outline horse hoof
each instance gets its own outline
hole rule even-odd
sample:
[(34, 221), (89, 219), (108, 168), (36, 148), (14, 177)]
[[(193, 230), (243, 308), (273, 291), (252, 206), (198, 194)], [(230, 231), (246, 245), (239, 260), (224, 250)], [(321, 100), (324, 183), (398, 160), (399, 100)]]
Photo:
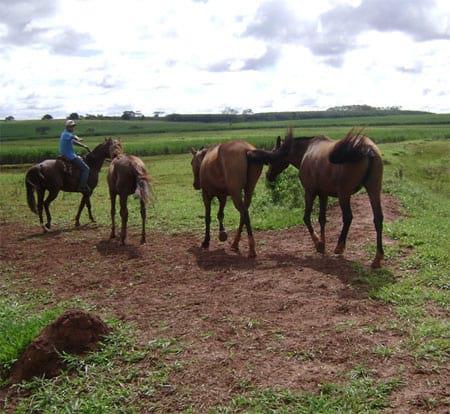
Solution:
[(204, 242), (201, 244), (201, 248), (205, 250), (208, 250), (209, 248), (209, 243)]
[(344, 245), (338, 244), (335, 249), (334, 252), (334, 253), (338, 255), (342, 255), (344, 253), (345, 247)]
[(80, 227), (80, 222), (75, 222), (75, 227)]
[(371, 264), (371, 268), (373, 269), (377, 269), (381, 268), (381, 260), (376, 258)]
[(318, 242), (316, 245), (316, 251), (319, 253), (324, 254), (325, 252), (325, 244), (322, 242)]
[(44, 233), (48, 233), (49, 231), (49, 229), (44, 225), (42, 225), (42, 228)]
[(225, 231), (221, 231), (219, 234), (219, 240), (222, 242), (226, 241), (228, 236), (227, 237), (227, 232)]
[(257, 256), (255, 251), (251, 251), (250, 253), (249, 251), (248, 258), (251, 259), (257, 258), (255, 257)]
[(140, 243), (143, 244), (147, 243), (146, 242), (146, 240), (145, 239), (141, 239)]

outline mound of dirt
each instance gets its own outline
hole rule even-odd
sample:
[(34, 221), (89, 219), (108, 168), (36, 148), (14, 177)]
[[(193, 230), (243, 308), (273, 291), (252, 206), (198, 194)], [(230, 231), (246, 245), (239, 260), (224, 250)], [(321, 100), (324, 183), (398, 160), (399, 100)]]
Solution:
[(96, 316), (81, 310), (73, 309), (65, 312), (55, 321), (44, 329), (40, 334), (27, 348), (19, 359), (13, 366), (10, 375), (10, 383), (16, 383), (36, 376), (55, 377), (63, 366), (63, 363), (59, 355), (62, 352), (74, 354), (81, 354), (95, 349), (99, 340), (109, 333), (110, 329), (101, 319)]

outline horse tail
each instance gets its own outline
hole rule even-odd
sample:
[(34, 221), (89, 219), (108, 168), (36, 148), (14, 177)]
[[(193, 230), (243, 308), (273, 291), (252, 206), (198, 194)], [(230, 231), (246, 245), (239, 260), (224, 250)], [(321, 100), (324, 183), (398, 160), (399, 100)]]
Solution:
[(150, 201), (152, 193), (148, 176), (139, 176), (138, 178), (137, 176), (137, 181), (135, 194), (144, 204), (148, 204)]
[(39, 186), (39, 180), (45, 177), (40, 170), (40, 166), (36, 165), (28, 170), (26, 174), (25, 180), (27, 195), (27, 202), (30, 209), (33, 213), (38, 214), (36, 206), (36, 200), (35, 202), (34, 192)]
[(144, 204), (148, 204), (151, 201), (153, 193), (150, 182), (150, 178), (141, 160), (138, 162), (133, 162), (134, 171), (136, 178), (136, 187), (135, 194)]
[(269, 164), (274, 162), (278, 160), (280, 157), (275, 151), (270, 151), (259, 149), (254, 149), (256, 150), (251, 150), (247, 151), (247, 159), (250, 163), (261, 164)]
[(367, 140), (365, 135), (361, 134), (364, 128), (357, 130), (353, 127), (347, 134), (345, 138), (337, 142), (329, 155), (329, 161), (334, 164), (353, 163), (357, 162), (367, 157), (370, 159), (375, 156), (372, 146)]

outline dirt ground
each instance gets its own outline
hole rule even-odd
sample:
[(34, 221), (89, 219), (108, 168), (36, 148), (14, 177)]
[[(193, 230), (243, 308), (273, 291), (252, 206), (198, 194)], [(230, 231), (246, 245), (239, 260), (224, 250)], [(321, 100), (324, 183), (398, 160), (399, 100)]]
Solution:
[[(129, 245), (123, 247), (108, 238), (109, 228), (90, 225), (76, 229), (57, 229), (43, 236), (38, 226), (30, 228), (15, 224), (2, 224), (1, 259), (30, 274), (30, 283), (18, 289), (42, 289), (53, 292), (57, 301), (78, 297), (122, 319), (136, 323), (140, 342), (144, 344), (156, 337), (175, 338), (182, 346), (183, 352), (176, 357), (186, 363), (170, 377), (170, 389), (154, 396), (164, 401), (165, 412), (177, 412), (192, 404), (197, 411), (204, 412), (211, 406), (229, 401), (234, 395), (242, 393), (247, 385), (262, 389), (267, 387), (314, 391), (323, 383), (347, 381), (346, 373), (359, 364), (372, 369), (377, 379), (399, 377), (404, 381), (391, 397), (391, 413), (448, 412), (448, 372), (435, 371), (426, 364), (417, 364), (401, 350), (407, 339), (401, 332), (388, 328), (395, 315), (389, 305), (368, 298), (366, 286), (359, 282), (351, 263), (358, 262), (368, 268), (373, 257), (362, 247), (375, 238), (370, 207), (366, 196), (352, 198), (353, 220), (344, 257), (332, 255), (340, 228), (341, 218), (338, 206), (329, 210), (327, 228), (327, 254), (316, 254), (306, 229), (303, 225), (289, 230), (255, 232), (257, 255), (255, 260), (246, 258), (246, 236), (242, 240), (241, 255), (230, 251), (228, 242), (220, 243), (214, 233), (209, 251), (200, 250), (202, 233), (169, 235), (149, 232), (146, 245), (139, 246), (139, 229), (129, 229)], [(395, 200), (385, 194), (383, 202), (385, 221), (399, 217), (400, 208)], [(373, 352), (375, 348), (382, 345), (400, 350), (387, 359)], [(387, 261), (386, 267), (393, 270), (397, 264)], [(150, 369), (143, 360), (141, 369)], [(228, 229), (230, 241), (234, 229)], [(385, 237), (385, 244), (393, 243)]]

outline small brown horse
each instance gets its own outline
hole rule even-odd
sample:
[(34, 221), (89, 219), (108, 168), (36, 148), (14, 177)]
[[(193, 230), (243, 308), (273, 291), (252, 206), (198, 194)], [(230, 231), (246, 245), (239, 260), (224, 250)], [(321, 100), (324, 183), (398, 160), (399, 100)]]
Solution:
[(262, 165), (248, 162), (247, 153), (256, 148), (249, 143), (242, 141), (230, 141), (225, 143), (198, 150), (192, 150), (193, 158), (191, 163), (194, 176), (193, 186), (197, 190), (201, 189), (205, 208), (205, 235), (201, 246), (205, 249), (209, 248), (210, 238), (211, 202), (214, 197), (218, 197), (219, 203), (218, 217), (220, 230), (219, 237), (220, 241), (224, 241), (228, 238), (223, 223), (225, 207), (227, 196), (231, 196), (235, 207), (240, 212), (240, 222), (238, 230), (231, 247), (235, 251), (239, 251), (239, 243), (244, 224), (247, 230), (249, 247), (249, 252), (248, 256), (252, 258), (256, 256), (255, 243), (252, 231), (248, 209), (250, 205), (254, 189), (262, 171)]
[[(57, 196), (60, 191), (71, 192), (77, 192), (80, 172), (77, 168), (72, 167), (72, 173), (69, 175), (62, 160), (49, 159), (36, 164), (29, 169), (26, 174), (25, 181), (27, 193), (27, 200), (30, 210), (39, 216), (41, 226), (46, 233), (51, 227), (51, 217), (49, 209), (50, 204)], [(111, 159), (120, 144), (116, 139), (108, 138), (102, 143), (96, 146), (92, 152), (88, 153), (85, 157), (85, 161), (90, 168), (90, 172), (87, 184), (92, 192), (98, 183), (98, 174), (106, 158)], [(83, 193), (79, 208), (75, 220), (75, 225), (80, 226), (79, 218), (85, 205), (87, 206), (90, 220), (95, 221), (92, 215), (90, 198), (91, 194)], [(43, 209), (44, 207), (47, 219), (47, 223), (44, 226), (43, 219)], [(35, 190), (37, 194), (37, 207), (34, 195)], [(44, 201), (46, 190), (50, 193)]]
[[(344, 253), (348, 231), (353, 218), (350, 203), (350, 196), (365, 187), (369, 197), (373, 213), (377, 244), (376, 255), (372, 263), (372, 268), (379, 268), (384, 257), (382, 238), (383, 217), (380, 196), (382, 184), (383, 166), (380, 152), (376, 145), (366, 136), (352, 129), (343, 140), (336, 142), (327, 137), (323, 136), (300, 138), (294, 138), (291, 128), (283, 142), (278, 138), (275, 148), (278, 152), (282, 149), (288, 154), (274, 161), (269, 152), (259, 151), (252, 155), (255, 160), (259, 159), (270, 164), (267, 174), (267, 179), (272, 182), (290, 163), (299, 169), (299, 177), (305, 191), (305, 203), (304, 222), (307, 227), (318, 252), (325, 253), (325, 231), (327, 202), (328, 196), (338, 197), (343, 217), (343, 225), (338, 242), (334, 252), (340, 254)], [(310, 220), (314, 200), (318, 195), (320, 203), (319, 219), (320, 227), (320, 238), (316, 235)]]
[(119, 195), (120, 203), (121, 229), (120, 240), (122, 244), (125, 244), (127, 233), (127, 227), (128, 215), (127, 202), (128, 196), (134, 193), (140, 200), (140, 210), (142, 221), (141, 244), (146, 242), (145, 230), (146, 206), (150, 199), (151, 192), (150, 185), (150, 180), (144, 164), (140, 158), (130, 155), (126, 155), (122, 153), (117, 155), (112, 161), (109, 168), (107, 178), (111, 203), (111, 218), (112, 224), (110, 238), (115, 238), (115, 214), (116, 196)]

